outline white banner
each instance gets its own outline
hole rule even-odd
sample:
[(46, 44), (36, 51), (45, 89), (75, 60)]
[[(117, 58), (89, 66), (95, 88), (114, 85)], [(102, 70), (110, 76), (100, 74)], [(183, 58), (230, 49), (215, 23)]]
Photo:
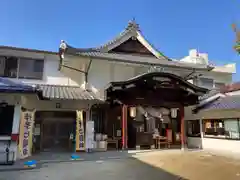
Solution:
[(32, 143), (33, 133), (34, 117), (35, 111), (26, 111), (21, 113), (20, 129), (19, 136), (19, 143), (18, 145), (20, 154), (20, 158), (23, 159), (29, 156), (31, 156), (33, 141)]

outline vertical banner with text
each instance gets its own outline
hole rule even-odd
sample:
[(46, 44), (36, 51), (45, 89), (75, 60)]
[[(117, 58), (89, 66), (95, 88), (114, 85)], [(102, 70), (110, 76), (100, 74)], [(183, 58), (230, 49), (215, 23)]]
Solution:
[(23, 159), (27, 157), (31, 156), (32, 147), (33, 143), (32, 141), (33, 135), (34, 117), (35, 111), (25, 111), (21, 113), (20, 127), (19, 136), (19, 142), (18, 146), (19, 148), (20, 158)]
[(84, 139), (85, 141), (84, 134), (84, 126), (83, 115), (83, 111), (76, 111), (77, 116), (75, 117), (77, 117), (76, 120), (76, 151), (81, 151), (85, 150), (85, 143)]

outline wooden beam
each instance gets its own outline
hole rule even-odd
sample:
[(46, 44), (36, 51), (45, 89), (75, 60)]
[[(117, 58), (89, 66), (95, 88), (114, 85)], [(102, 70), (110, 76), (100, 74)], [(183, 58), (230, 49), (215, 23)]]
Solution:
[(185, 147), (185, 133), (184, 118), (184, 106), (182, 106), (184, 105), (180, 106), (179, 111), (180, 109), (180, 117), (181, 131), (181, 149), (184, 149)]

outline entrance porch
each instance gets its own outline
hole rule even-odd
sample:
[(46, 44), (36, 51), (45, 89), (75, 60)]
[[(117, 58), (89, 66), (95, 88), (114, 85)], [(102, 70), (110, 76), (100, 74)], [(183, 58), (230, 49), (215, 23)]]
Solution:
[[(92, 92), (84, 89), (80, 87), (69, 86), (51, 85), (40, 85), (43, 95), (43, 100), (33, 101), (29, 100), (28, 105), (36, 108), (35, 116), (35, 120), (33, 130), (33, 153), (46, 152), (66, 152), (85, 151), (86, 143), (86, 122), (91, 121), (89, 114), (90, 114), (91, 106), (94, 104), (102, 103), (102, 101)], [(79, 120), (78, 114), (81, 114), (81, 120)], [(81, 134), (80, 129), (79, 124), (81, 124)]]
[[(108, 133), (108, 141), (112, 142), (115, 140), (121, 141), (120, 146), (123, 149), (129, 149), (143, 147), (153, 147), (157, 148), (162, 144), (166, 145), (167, 148), (177, 144), (181, 145), (181, 148), (185, 148), (185, 137), (184, 112), (184, 106), (194, 105), (198, 103), (198, 97), (207, 92), (207, 89), (198, 87), (188, 82), (182, 78), (173, 74), (160, 72), (154, 72), (135, 77), (127, 81), (115, 82), (110, 83), (105, 90), (105, 94), (106, 100), (111, 104), (108, 110), (108, 116), (107, 121), (112, 120), (114, 123), (107, 123), (108, 127), (118, 122), (118, 129), (114, 128), (107, 128), (112, 129), (112, 133)], [(118, 132), (118, 136), (116, 136), (116, 131)]]

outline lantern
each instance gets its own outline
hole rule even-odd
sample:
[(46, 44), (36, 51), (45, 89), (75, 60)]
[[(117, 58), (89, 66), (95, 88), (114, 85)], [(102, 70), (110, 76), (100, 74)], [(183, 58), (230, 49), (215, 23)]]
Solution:
[(176, 108), (172, 108), (171, 111), (171, 116), (172, 118), (176, 118), (177, 116), (177, 109)]
[(135, 118), (136, 116), (136, 107), (130, 107), (130, 117)]

